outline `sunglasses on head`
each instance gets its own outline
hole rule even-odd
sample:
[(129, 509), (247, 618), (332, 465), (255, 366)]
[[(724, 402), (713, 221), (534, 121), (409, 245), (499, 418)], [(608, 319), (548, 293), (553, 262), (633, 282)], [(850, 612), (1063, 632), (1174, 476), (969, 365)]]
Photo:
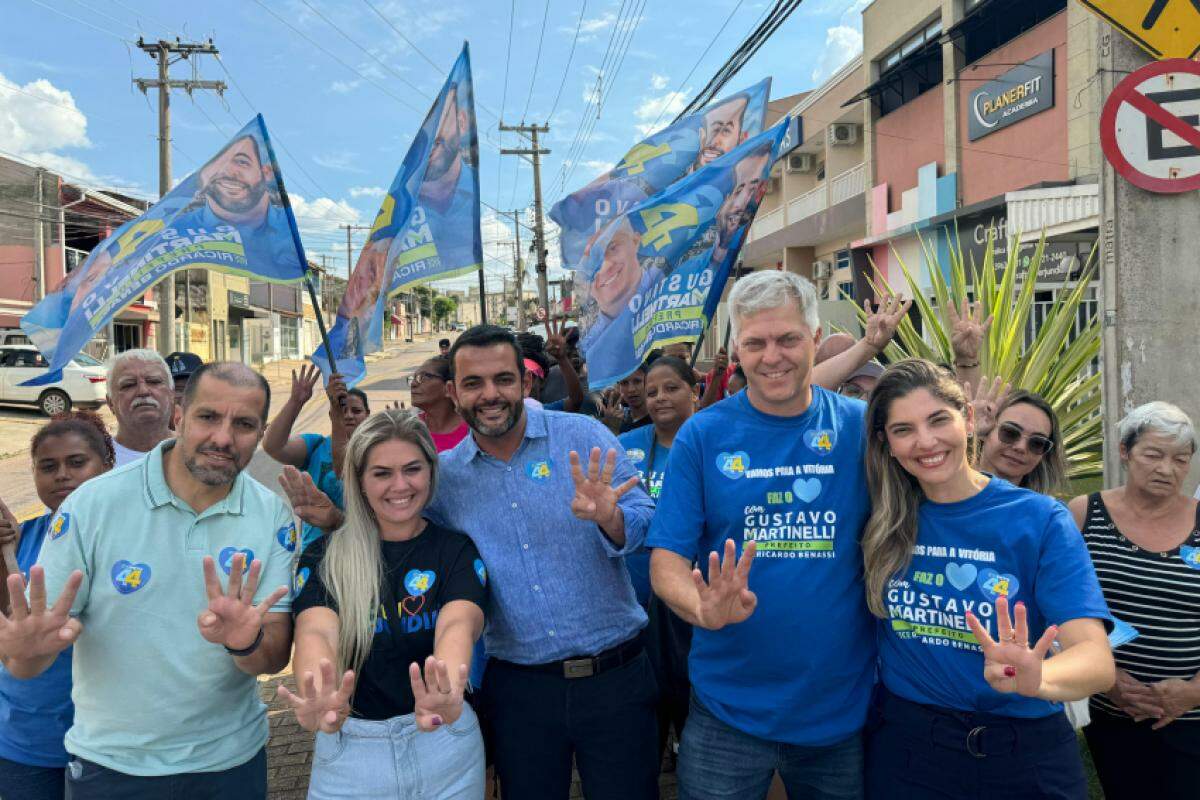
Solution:
[(1053, 440), (1040, 434), (1034, 433), (1027, 434), (1019, 425), (1009, 422), (998, 424), (997, 431), (998, 438), (1003, 444), (1010, 445), (1017, 444), (1023, 437), (1027, 442), (1027, 447), (1032, 454), (1042, 456), (1051, 451), (1054, 446)]

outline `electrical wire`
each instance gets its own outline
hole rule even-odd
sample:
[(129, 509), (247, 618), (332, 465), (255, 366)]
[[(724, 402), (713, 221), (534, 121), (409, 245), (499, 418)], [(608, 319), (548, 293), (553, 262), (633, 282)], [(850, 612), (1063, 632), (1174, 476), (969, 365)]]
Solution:
[(527, 117), (532, 98), (540, 65), (540, 60), (550, 5), (550, 0), (546, 0), (544, 7), (544, 11), (535, 58), (535, 63), (531, 77), (529, 90), (526, 104), (521, 116), (522, 125)]
[(38, 0), (28, 0), (31, 2), (54, 13), (117, 39), (127, 45), (134, 44), (134, 42), (114, 32), (77, 17), (71, 15), (63, 11)]
[(550, 114), (546, 118), (547, 124), (551, 121), (557, 108), (566, 84), (569, 75), (581, 28), (582, 22), (584, 18), (587, 6), (587, 0), (582, 0), (581, 7), (576, 27), (570, 49), (567, 63), (564, 69), (563, 77), (551, 108)]

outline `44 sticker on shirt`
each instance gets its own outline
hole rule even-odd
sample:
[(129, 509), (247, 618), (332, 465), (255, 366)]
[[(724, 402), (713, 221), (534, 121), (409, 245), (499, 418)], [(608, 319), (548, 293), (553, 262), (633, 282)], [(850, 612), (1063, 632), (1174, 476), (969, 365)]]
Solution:
[(254, 552), (248, 548), (239, 548), (230, 546), (225, 548), (220, 551), (217, 560), (220, 567), (226, 575), (231, 575), (233, 557), (241, 553), (244, 557), (242, 564), (243, 572), (248, 571), (251, 564), (254, 558)]
[(804, 435), (804, 442), (807, 448), (819, 455), (826, 455), (832, 452), (836, 443), (836, 435), (834, 431), (829, 429), (809, 431)]
[(137, 591), (147, 585), (151, 577), (151, 568), (148, 564), (140, 562), (136, 563), (125, 560), (118, 560), (111, 569), (111, 578), (114, 586), (120, 594), (130, 594)]
[(52, 540), (56, 540), (67, 534), (70, 528), (70, 514), (66, 512), (62, 512), (55, 517), (50, 526), (49, 537)]
[(550, 479), (551, 473), (552, 461), (544, 460), (527, 463), (527, 474), (533, 480), (540, 483), (545, 483)]
[(742, 478), (749, 467), (749, 456), (744, 450), (734, 452), (722, 452), (717, 457), (717, 469), (728, 478), (735, 479)]

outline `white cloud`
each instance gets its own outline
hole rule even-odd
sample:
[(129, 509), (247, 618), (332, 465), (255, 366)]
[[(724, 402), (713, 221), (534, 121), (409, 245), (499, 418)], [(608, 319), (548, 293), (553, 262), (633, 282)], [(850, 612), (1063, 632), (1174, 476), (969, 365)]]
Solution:
[(634, 112), (636, 118), (642, 122), (635, 125), (638, 139), (644, 138), (669, 122), (687, 106), (688, 100), (688, 90), (683, 91), (671, 91), (661, 95), (644, 98)]
[(651, 75), (650, 82), (651, 89), (658, 91), (665, 89), (670, 79), (666, 76), (655, 73)]
[(616, 20), (616, 15), (611, 12), (606, 12), (599, 16), (588, 19), (584, 19), (579, 25), (579, 41), (586, 42), (596, 39), (602, 33), (615, 24)]
[(352, 198), (369, 197), (383, 197), (387, 192), (386, 188), (375, 186), (358, 186), (350, 188), (349, 193)]
[[(310, 201), (302, 196), (288, 193), (296, 217), (297, 225), (303, 235), (327, 237), (331, 234), (343, 234), (343, 226), (347, 224), (358, 225), (362, 220), (362, 214), (345, 200), (336, 200), (326, 197), (320, 197)], [(332, 249), (336, 253), (345, 253), (340, 245)]]
[(862, 11), (869, 5), (871, 0), (854, 0), (842, 14), (839, 23), (827, 29), (825, 44), (811, 75), (813, 82), (818, 85), (824, 82), (862, 51)]
[(357, 154), (347, 151), (339, 151), (337, 152), (325, 153), (313, 157), (313, 161), (320, 166), (330, 169), (349, 172), (365, 173), (367, 171), (353, 165), (357, 158)]
[(345, 81), (340, 80), (332, 82), (329, 88), (331, 92), (342, 94), (349, 93), (361, 85), (362, 81), (358, 80), (353, 80)]
[(580, 166), (590, 175), (599, 175), (609, 171), (615, 166), (614, 162), (602, 160), (588, 160), (580, 162)]

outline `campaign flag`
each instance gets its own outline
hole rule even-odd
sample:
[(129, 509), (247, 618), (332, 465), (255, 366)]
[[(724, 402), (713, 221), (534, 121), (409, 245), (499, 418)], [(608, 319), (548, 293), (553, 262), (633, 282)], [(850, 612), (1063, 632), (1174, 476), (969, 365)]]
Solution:
[[(350, 277), (328, 340), (334, 352), (333, 367), (351, 387), (366, 374), (364, 355), (381, 350), (388, 298), (411, 286), (436, 279), (450, 278), (482, 268), (477, 134), (468, 48), (466, 44), (417, 134), (389, 189)], [(328, 378), (332, 362), (323, 344), (312, 357)]]
[(749, 226), (767, 189), (770, 173), (789, 127), (786, 119), (611, 221), (597, 236), (576, 271), (575, 284), (580, 315), (581, 343), (588, 367), (589, 384), (594, 390), (608, 386), (634, 371), (652, 349), (681, 341), (692, 342), (699, 338), (712, 315)]
[(612, 219), (728, 152), (747, 139), (760, 133), (764, 127), (771, 80), (766, 78), (748, 89), (723, 98), (651, 135), (631, 148), (616, 166), (584, 187), (556, 203), (548, 214), (559, 227), (562, 264), (569, 268), (581, 264), (589, 243)]
[(61, 380), (61, 372), (101, 327), (165, 276), (183, 268), (208, 268), (279, 282), (292, 282), (304, 279), (306, 262), (292, 211), (283, 188), (281, 175), (262, 116), (256, 115), (205, 165), (182, 181), (141, 216), (122, 225), (90, 253), (88, 259), (21, 319), (20, 326), (49, 362), (49, 373), (26, 381), (24, 385), (41, 385)]

